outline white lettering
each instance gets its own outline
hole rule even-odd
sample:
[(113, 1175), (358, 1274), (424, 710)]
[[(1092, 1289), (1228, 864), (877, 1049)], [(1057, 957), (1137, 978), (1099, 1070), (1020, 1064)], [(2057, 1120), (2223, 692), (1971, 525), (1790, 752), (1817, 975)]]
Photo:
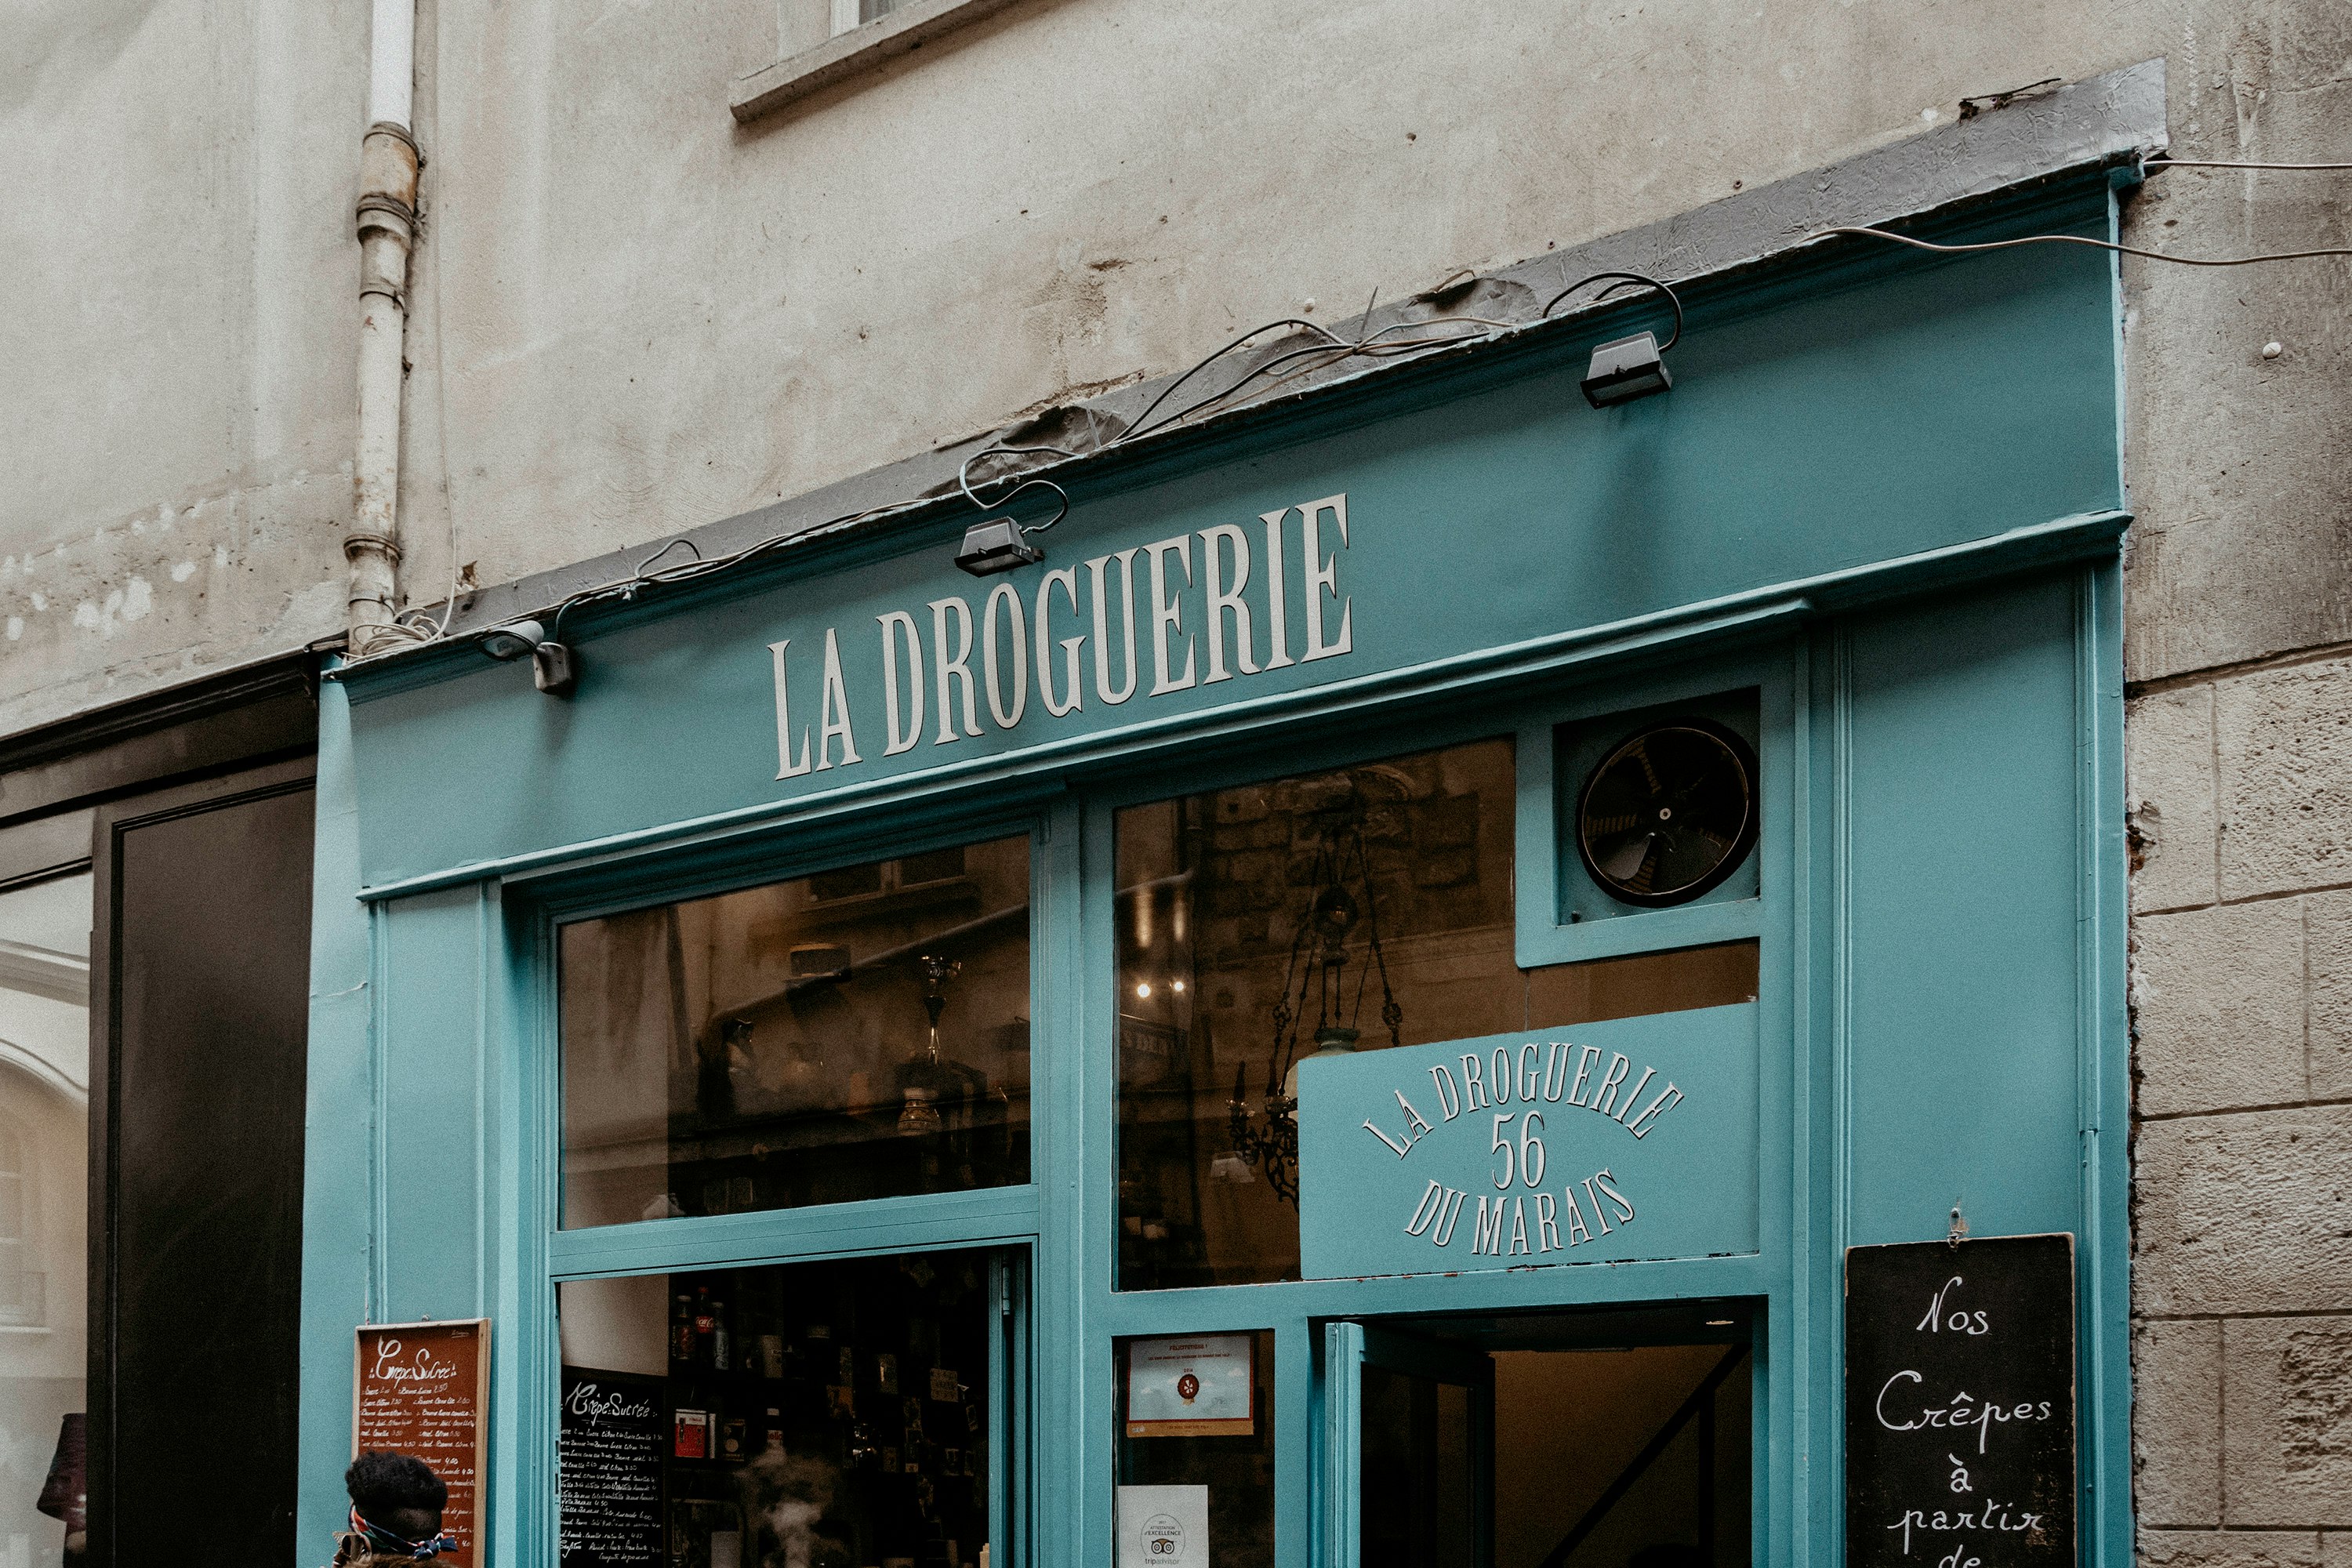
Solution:
[[(1352, 649), (1351, 601), (1338, 593), (1336, 556), (1321, 557), (1318, 516), (1327, 510), (1332, 514), (1339, 534), (1341, 550), (1349, 545), (1349, 523), (1345, 492), (1301, 505), (1307, 642), (1303, 662), (1309, 662), (1347, 654)], [(1323, 595), (1327, 592), (1339, 601), (1340, 616), (1337, 636), (1327, 643), (1325, 639)]]
[(1049, 621), (1048, 591), (1057, 584), (1062, 589), (1074, 616), (1077, 610), (1076, 567), (1064, 567), (1045, 572), (1039, 583), (1035, 596), (1034, 617), (1039, 693), (1048, 714), (1058, 718), (1081, 709), (1080, 649), (1086, 639), (1085, 635), (1061, 639), (1064, 659), (1063, 687), (1067, 695), (1066, 701), (1057, 701), (1054, 695)]
[(1181, 598), (1171, 602), (1167, 590), (1165, 558), (1170, 553), (1177, 554), (1183, 563), (1185, 584), (1189, 586), (1192, 574), (1190, 535), (1153, 542), (1145, 547), (1149, 559), (1152, 607), (1151, 626), (1155, 682), (1150, 693), (1153, 697), (1192, 687), (1195, 683), (1192, 638), (1185, 636), (1182, 678), (1171, 679), (1169, 632), (1182, 633)]
[[(1203, 685), (1233, 679), (1225, 659), (1224, 630), (1227, 615), (1231, 616), (1235, 637), (1234, 664), (1243, 675), (1260, 672), (1254, 656), (1251, 610), (1242, 596), (1250, 578), (1251, 562), (1247, 536), (1239, 525), (1219, 524), (1199, 531), (1202, 545), (1202, 563), (1206, 598), (1206, 628), (1209, 668)], [(1220, 542), (1229, 543), (1234, 553), (1234, 574), (1230, 591), (1223, 586)]]
[(824, 679), (816, 771), (824, 771), (832, 767), (831, 748), (836, 737), (841, 742), (841, 761), (844, 765), (856, 763), (863, 760), (856, 750), (835, 630), (829, 626), (825, 633)]
[(787, 653), (790, 638), (770, 644), (774, 689), (780, 761), (779, 780), (808, 774), (812, 770), (807, 728), (803, 726), (800, 739), (800, 754), (795, 762), (791, 753), (791, 726), (787, 692)]
[(1265, 668), (1268, 670), (1287, 667), (1296, 662), (1286, 650), (1286, 597), (1282, 532), (1284, 521), (1290, 509), (1286, 507), (1260, 515), (1265, 530), (1269, 642), (1269, 656)]
[[(961, 597), (952, 595), (930, 603), (934, 623), (934, 655), (939, 725), (935, 744), (950, 743), (958, 739), (949, 683), (952, 678), (960, 686), (963, 710), (962, 727), (967, 734), (976, 737), (982, 733), (977, 719), (977, 700), (974, 681), (968, 661), (972, 649), (974, 626), (968, 604)], [(957, 622), (957, 639), (954, 655), (949, 653), (948, 619), (951, 612)]]
[[(886, 757), (913, 749), (919, 740), (925, 713), (925, 684), (921, 679), (921, 654), (919, 633), (910, 614), (893, 610), (877, 618), (881, 629), (885, 680)], [(908, 652), (908, 668), (911, 719), (902, 731), (898, 665), (898, 633), (903, 635)]]
[[(1099, 699), (1108, 705), (1122, 704), (1134, 695), (1139, 679), (1133, 595), (1133, 558), (1139, 550), (1134, 547), (1087, 562), (1091, 578), (1096, 689)], [(1125, 684), (1115, 691), (1111, 686), (1108, 613), (1105, 595), (1106, 567), (1114, 559), (1118, 562), (1120, 575), (1120, 605), (1122, 613)]]
[[(1027, 640), (1024, 606), (1019, 593), (1010, 583), (999, 582), (990, 592), (983, 610), (982, 632), (982, 666), (992, 719), (1000, 728), (1010, 730), (1018, 723), (1025, 709), (1027, 690)], [(1008, 703), (1003, 697), (1000, 679), (998, 618), (1001, 605), (1010, 622), (1012, 697)]]

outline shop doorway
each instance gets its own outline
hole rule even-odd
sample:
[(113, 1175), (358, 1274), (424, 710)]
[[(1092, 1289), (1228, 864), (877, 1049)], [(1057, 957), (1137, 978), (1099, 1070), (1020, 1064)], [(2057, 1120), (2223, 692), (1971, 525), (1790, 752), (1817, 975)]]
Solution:
[(1327, 1417), (1329, 1423), (1331, 1563), (1383, 1568), (1739, 1568), (1750, 1560), (1753, 1368), (1748, 1315), (1737, 1306), (1701, 1302), (1658, 1309), (1516, 1316), (1398, 1319), (1330, 1323), (1327, 1330)]

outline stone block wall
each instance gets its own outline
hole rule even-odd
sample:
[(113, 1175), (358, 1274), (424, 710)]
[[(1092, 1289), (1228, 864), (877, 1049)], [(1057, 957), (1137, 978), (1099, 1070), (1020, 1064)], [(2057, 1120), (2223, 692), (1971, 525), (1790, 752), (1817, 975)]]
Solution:
[(2134, 864), (2132, 996), (2135, 1025), (2135, 1456), (2140, 1558), (2153, 1568), (2340, 1568), (2352, 1563), (2352, 651), (2334, 649), (2147, 683), (2129, 700), (2126, 736)]

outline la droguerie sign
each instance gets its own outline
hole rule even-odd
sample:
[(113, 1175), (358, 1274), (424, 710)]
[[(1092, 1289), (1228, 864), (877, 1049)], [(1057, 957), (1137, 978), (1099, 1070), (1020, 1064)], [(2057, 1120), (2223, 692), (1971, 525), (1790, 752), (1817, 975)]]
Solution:
[(1757, 1244), (1757, 1005), (1750, 1003), (1547, 1030), (1306, 1059), (1299, 1074), (1301, 1270), (1308, 1278), (1474, 1271), (1549, 1264), (1746, 1253)]
[[(914, 609), (887, 608), (866, 626), (826, 625), (812, 637), (784, 637), (770, 644), (780, 782), (857, 767), (877, 750), (887, 759), (1087, 712), (1117, 708), (1139, 696), (1153, 700), (1347, 655), (1355, 647), (1353, 604), (1339, 586), (1339, 552), (1349, 546), (1349, 502), (1344, 492), (1263, 513), (1254, 529), (1227, 521), (1034, 574), (999, 577), (983, 592), (947, 594)], [(845, 646), (878, 637), (879, 683), (860, 703), (845, 665)]]

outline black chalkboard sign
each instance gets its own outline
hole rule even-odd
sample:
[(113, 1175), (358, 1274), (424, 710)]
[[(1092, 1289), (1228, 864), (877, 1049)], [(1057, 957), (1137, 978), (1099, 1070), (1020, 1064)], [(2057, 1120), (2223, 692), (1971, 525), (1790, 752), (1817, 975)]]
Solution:
[(2073, 1237), (2062, 1234), (1855, 1247), (1846, 1252), (1846, 1540), (1849, 1568), (2073, 1568), (2076, 1552), (2076, 1422)]
[(559, 1431), (560, 1559), (562, 1568), (659, 1568), (662, 1557), (664, 1424), (662, 1411), (662, 1379), (567, 1366), (562, 1369)]

